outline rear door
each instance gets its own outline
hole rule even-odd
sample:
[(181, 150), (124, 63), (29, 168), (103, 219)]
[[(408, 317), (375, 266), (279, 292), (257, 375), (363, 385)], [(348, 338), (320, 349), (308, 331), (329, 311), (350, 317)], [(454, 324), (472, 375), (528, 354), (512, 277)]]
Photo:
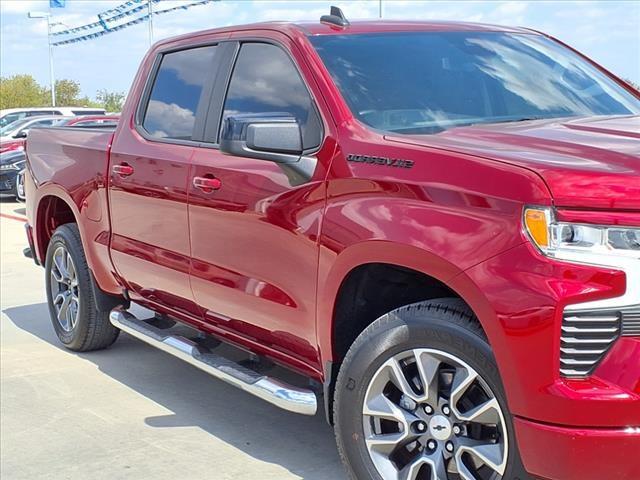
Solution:
[[(282, 44), (271, 41), (243, 40), (234, 43), (229, 71), (217, 79), (214, 96), (219, 102), (210, 108), (205, 134), (206, 145), (195, 150), (189, 208), (192, 255), (192, 286), (196, 302), (202, 308), (204, 319), (209, 325), (241, 338), (241, 342), (254, 342), (253, 348), (282, 357), (291, 364), (317, 365), (315, 329), (315, 299), (318, 256), (317, 241), (324, 198), (324, 168), (319, 162), (309, 178), (300, 179), (275, 162), (222, 154), (217, 147), (219, 129), (226, 116), (231, 114), (292, 115), (302, 124), (306, 149), (314, 160), (322, 148), (323, 124), (311, 94), (285, 43), (287, 38), (282, 35)], [(217, 189), (197, 188), (204, 179), (214, 180)]]
[(166, 307), (174, 312), (199, 317), (199, 310), (195, 307), (189, 283), (190, 253), (187, 198), (192, 158), (197, 140), (197, 131), (206, 111), (207, 100), (217, 64), (217, 46), (213, 44), (167, 51), (159, 54), (137, 110), (119, 129), (111, 152), (110, 167), (110, 202), (112, 229), (111, 248), (113, 262), (120, 276), (126, 281), (136, 300)]

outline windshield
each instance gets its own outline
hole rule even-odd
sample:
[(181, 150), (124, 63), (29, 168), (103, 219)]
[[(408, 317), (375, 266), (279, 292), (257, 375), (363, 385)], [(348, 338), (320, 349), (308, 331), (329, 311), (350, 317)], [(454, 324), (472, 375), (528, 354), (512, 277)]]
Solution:
[(310, 38), (354, 115), (364, 123), (377, 129), (399, 133), (424, 134), (440, 132), (448, 128), (463, 125), (561, 117), (604, 115), (640, 115), (640, 101), (611, 79), (578, 55), (557, 43), (540, 35), (493, 32), (403, 32), (399, 33), (311, 36)]

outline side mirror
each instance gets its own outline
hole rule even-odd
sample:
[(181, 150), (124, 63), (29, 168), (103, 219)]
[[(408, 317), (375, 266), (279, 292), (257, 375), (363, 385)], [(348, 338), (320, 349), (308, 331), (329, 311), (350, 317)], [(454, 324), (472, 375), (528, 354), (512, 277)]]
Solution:
[(20, 131), (13, 137), (18, 139), (21, 138), (26, 138), (29, 131), (29, 129), (25, 129)]
[(295, 118), (276, 114), (269, 116), (249, 114), (230, 116), (225, 119), (222, 130), (220, 142), (220, 149), (222, 153), (238, 156), (266, 160), (281, 163), (295, 163), (299, 161), (303, 150), (301, 128)]

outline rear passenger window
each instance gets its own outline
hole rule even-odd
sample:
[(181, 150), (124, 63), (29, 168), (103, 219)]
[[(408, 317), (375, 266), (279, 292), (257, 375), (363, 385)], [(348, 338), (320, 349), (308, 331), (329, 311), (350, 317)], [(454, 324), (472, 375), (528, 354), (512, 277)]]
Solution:
[(164, 54), (153, 85), (142, 124), (143, 128), (152, 136), (160, 138), (167, 138), (185, 140), (191, 140), (194, 127), (196, 114), (203, 91), (203, 86), (212, 67), (217, 46), (208, 46)]
[(223, 119), (230, 115), (239, 114), (287, 114), (296, 118), (302, 129), (304, 149), (314, 148), (320, 145), (322, 132), (321, 124), (310, 95), (291, 58), (280, 48), (272, 44), (248, 43), (242, 45), (235, 65), (224, 106)]

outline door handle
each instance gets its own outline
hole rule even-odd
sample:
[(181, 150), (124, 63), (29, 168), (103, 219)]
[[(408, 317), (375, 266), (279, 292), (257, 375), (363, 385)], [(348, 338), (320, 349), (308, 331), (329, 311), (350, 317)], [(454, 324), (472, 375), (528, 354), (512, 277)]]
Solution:
[(222, 183), (219, 179), (212, 176), (207, 176), (203, 177), (193, 177), (193, 185), (205, 193), (210, 193), (221, 188)]
[(125, 163), (122, 164), (114, 165), (112, 168), (112, 172), (123, 177), (129, 176), (133, 174), (135, 169), (131, 166)]

